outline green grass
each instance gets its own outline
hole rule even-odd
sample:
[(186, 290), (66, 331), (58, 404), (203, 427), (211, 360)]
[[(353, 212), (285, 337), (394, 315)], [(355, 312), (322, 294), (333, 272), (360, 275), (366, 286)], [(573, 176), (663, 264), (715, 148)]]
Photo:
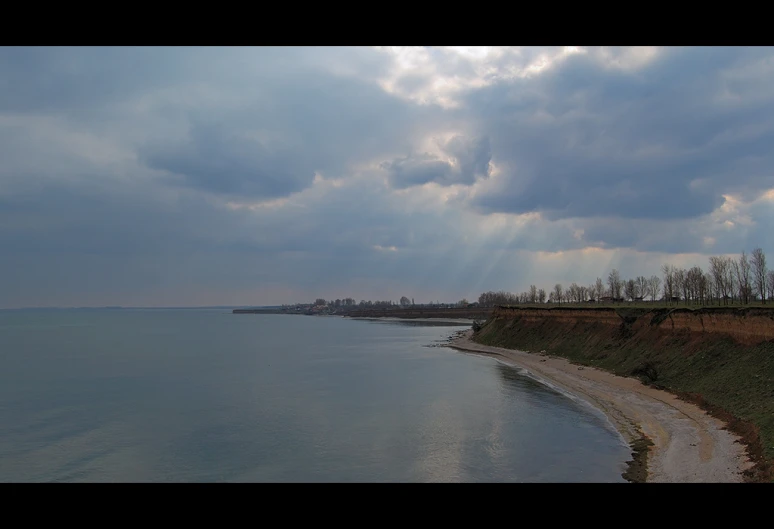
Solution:
[[(578, 364), (598, 367), (622, 376), (637, 376), (647, 383), (667, 390), (703, 406), (708, 411), (730, 423), (730, 428), (743, 438), (756, 465), (753, 480), (774, 480), (772, 465), (774, 461), (774, 340), (753, 345), (742, 345), (729, 337), (717, 334), (692, 334), (687, 331), (666, 332), (655, 327), (633, 333), (630, 326), (636, 310), (625, 319), (617, 330), (603, 323), (558, 324), (547, 317), (544, 322), (520, 325), (517, 317), (491, 320), (473, 338), (483, 344), (532, 351), (546, 349), (550, 354), (564, 357)], [(652, 316), (659, 317), (668, 311), (655, 311)]]

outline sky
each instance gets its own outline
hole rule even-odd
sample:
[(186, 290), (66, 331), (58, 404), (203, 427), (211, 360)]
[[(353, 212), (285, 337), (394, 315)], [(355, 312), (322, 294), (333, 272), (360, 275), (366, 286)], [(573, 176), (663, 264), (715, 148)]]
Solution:
[(763, 249), (774, 260), (774, 47), (617, 48), (563, 46), (551, 48), (449, 47), (103, 47), (0, 47), (0, 307), (269, 305), (341, 298), (397, 300), (404, 295), (418, 302), (472, 300), (487, 290), (526, 291), (531, 283), (550, 291), (555, 283), (587, 285), (616, 267), (624, 278), (659, 274), (662, 264), (708, 267), (708, 256)]

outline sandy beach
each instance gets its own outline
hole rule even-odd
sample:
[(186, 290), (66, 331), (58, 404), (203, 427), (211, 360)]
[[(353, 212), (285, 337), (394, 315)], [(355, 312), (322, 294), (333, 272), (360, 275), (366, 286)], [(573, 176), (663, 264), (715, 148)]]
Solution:
[(734, 434), (724, 429), (724, 424), (694, 405), (681, 400), (668, 392), (648, 387), (636, 379), (617, 376), (594, 368), (576, 366), (565, 359), (538, 352), (525, 352), (482, 345), (470, 341), (471, 329), (451, 340), (448, 346), (458, 350), (492, 356), (524, 369), (537, 378), (543, 379), (584, 400), (601, 410), (629, 444), (645, 434), (653, 443), (649, 450), (647, 482), (687, 483), (692, 482), (743, 482), (742, 471), (752, 466), (747, 457), (745, 449)]

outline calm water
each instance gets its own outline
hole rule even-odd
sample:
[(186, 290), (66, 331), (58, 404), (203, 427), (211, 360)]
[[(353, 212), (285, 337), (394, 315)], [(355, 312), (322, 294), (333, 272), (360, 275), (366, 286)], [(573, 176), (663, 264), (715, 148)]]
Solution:
[(429, 345), (448, 336), (455, 327), (348, 320), (339, 318), (272, 315), (233, 315), (224, 310), (90, 310), (82, 311), (0, 311), (0, 481), (163, 481), (167, 482), (236, 481), (432, 482), (437, 481), (618, 482), (630, 452), (598, 413), (496, 361)]

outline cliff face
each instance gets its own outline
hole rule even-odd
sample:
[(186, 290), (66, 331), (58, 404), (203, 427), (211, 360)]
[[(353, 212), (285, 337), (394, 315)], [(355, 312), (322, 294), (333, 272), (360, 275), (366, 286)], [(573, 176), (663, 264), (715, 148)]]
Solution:
[(774, 339), (774, 309), (762, 308), (733, 309), (711, 308), (694, 310), (680, 309), (631, 310), (608, 308), (534, 308), (498, 307), (493, 311), (490, 321), (500, 320), (506, 327), (520, 326), (524, 329), (545, 330), (544, 337), (556, 336), (567, 332), (602, 333), (607, 339), (615, 336), (626, 337), (650, 335), (654, 340), (673, 334), (714, 334), (726, 336), (740, 343), (750, 345)]
[(774, 309), (707, 309), (692, 311), (684, 309), (670, 311), (657, 326), (663, 330), (686, 331), (693, 333), (700, 333), (723, 334), (731, 337), (737, 342), (750, 345), (774, 339)]

